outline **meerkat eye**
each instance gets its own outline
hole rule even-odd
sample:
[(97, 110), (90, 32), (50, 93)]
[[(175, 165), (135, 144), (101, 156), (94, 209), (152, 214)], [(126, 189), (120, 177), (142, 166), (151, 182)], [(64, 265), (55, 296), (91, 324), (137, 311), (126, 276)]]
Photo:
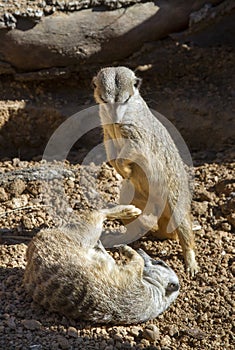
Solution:
[(156, 265), (165, 267), (169, 268), (168, 267), (162, 260), (156, 260), (152, 259), (152, 265)]
[(107, 103), (107, 102), (104, 98), (100, 96), (100, 98), (103, 103)]
[(124, 104), (128, 102), (131, 97), (131, 95), (123, 102)]
[(179, 289), (179, 284), (174, 282), (170, 282), (170, 284), (169, 282), (166, 288), (166, 292), (169, 293), (176, 291), (180, 290)]

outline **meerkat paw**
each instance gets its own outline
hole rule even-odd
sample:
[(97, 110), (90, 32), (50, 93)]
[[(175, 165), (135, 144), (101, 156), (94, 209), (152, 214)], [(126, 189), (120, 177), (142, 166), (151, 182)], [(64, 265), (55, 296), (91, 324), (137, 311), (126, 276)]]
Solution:
[(127, 245), (120, 245), (116, 247), (119, 249), (120, 253), (126, 257), (130, 258), (133, 257), (133, 256), (136, 252), (130, 247)]
[(118, 206), (109, 209), (105, 209), (102, 211), (106, 214), (106, 218), (111, 220), (114, 219), (131, 219), (131, 218), (139, 216), (142, 212), (141, 210), (133, 205), (116, 205)]
[(191, 277), (194, 277), (197, 273), (199, 270), (199, 268), (195, 258), (195, 254), (193, 250), (188, 250), (190, 251), (186, 252), (185, 261), (186, 259), (186, 270), (188, 274), (190, 274)]
[(120, 211), (119, 216), (120, 219), (131, 219), (131, 218), (139, 216), (142, 212), (141, 209), (138, 208), (133, 205), (120, 205), (119, 207)]

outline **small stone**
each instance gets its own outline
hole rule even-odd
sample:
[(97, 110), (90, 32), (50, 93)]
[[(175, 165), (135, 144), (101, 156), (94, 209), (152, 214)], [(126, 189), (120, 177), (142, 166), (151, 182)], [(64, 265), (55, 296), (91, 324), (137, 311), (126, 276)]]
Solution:
[(17, 180), (17, 178), (10, 184), (9, 189), (9, 191), (12, 195), (17, 196), (21, 195), (24, 191), (26, 189), (26, 185), (24, 181), (23, 180), (18, 178)]
[(15, 318), (14, 317), (10, 317), (7, 321), (8, 322), (6, 322), (8, 327), (12, 329), (16, 329)]
[(198, 200), (199, 199), (201, 201), (212, 201), (213, 197), (212, 193), (211, 193), (204, 189), (198, 191), (196, 196)]
[(113, 350), (114, 349), (113, 345), (109, 345), (105, 347), (104, 350)]
[(199, 215), (203, 215), (205, 216), (208, 210), (208, 202), (204, 201), (203, 202), (199, 202), (193, 201), (192, 204), (192, 208), (195, 212), (195, 213)]
[(141, 342), (141, 344), (145, 346), (146, 347), (148, 347), (150, 345), (150, 341), (146, 339), (142, 339)]
[(178, 329), (177, 325), (170, 325), (168, 328), (168, 332), (171, 337), (172, 337), (179, 333), (179, 329)]
[(8, 200), (8, 195), (3, 187), (0, 187), (0, 202), (3, 202)]
[(67, 182), (68, 187), (73, 188), (74, 188), (75, 184), (74, 181), (73, 181), (69, 179)]
[(223, 230), (227, 232), (231, 231), (231, 225), (229, 223), (225, 222), (224, 222), (222, 223), (221, 224), (222, 231)]
[(206, 336), (205, 332), (204, 332), (198, 328), (190, 328), (192, 329), (187, 329), (186, 332), (186, 334), (192, 337), (193, 338), (200, 340), (206, 337)]
[(78, 332), (76, 328), (74, 327), (69, 327), (68, 330), (68, 335), (74, 338), (77, 338), (78, 336)]
[(129, 334), (135, 337), (138, 337), (139, 335), (140, 329), (138, 327), (134, 326), (133, 327), (132, 326), (128, 332)]
[(114, 333), (113, 339), (119, 341), (123, 341), (123, 338), (121, 334), (119, 333), (115, 334)]
[(34, 228), (34, 226), (30, 218), (26, 216), (25, 215), (22, 219), (22, 222), (25, 228), (29, 230)]
[(162, 347), (169, 346), (170, 346), (171, 342), (171, 340), (170, 336), (167, 335), (161, 339), (160, 342), (160, 343)]
[(32, 319), (29, 320), (25, 319), (26, 320), (22, 320), (22, 324), (26, 329), (31, 330), (36, 330), (41, 328), (41, 323), (39, 321)]
[(70, 345), (68, 340), (63, 336), (59, 335), (57, 338), (57, 341), (61, 348), (65, 350), (70, 348)]
[(26, 206), (28, 203), (28, 199), (26, 195), (22, 195), (18, 198), (13, 198), (12, 201), (12, 208), (14, 209)]
[(235, 213), (231, 213), (231, 214), (227, 216), (227, 219), (229, 223), (233, 226), (234, 229), (235, 227)]
[(146, 326), (144, 330), (143, 331), (143, 337), (151, 342), (153, 342), (159, 339), (160, 334), (159, 329), (158, 327), (152, 324), (151, 324), (147, 326)]

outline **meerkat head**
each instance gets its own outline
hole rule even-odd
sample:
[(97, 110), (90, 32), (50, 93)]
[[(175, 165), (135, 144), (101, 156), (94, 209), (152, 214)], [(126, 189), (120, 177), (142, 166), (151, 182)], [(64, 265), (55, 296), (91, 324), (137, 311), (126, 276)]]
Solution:
[(132, 97), (139, 94), (139, 88), (141, 83), (141, 79), (135, 76), (135, 73), (131, 70), (125, 67), (108, 67), (100, 70), (96, 77), (93, 78), (94, 95), (96, 102), (104, 106), (109, 115), (114, 123), (121, 123), (123, 116)]
[(146, 253), (142, 249), (138, 249), (138, 254), (140, 254), (144, 260), (144, 265), (143, 278), (149, 283), (158, 287), (161, 286), (163, 291), (166, 303), (165, 310), (176, 298), (178, 296), (180, 287), (179, 280), (175, 272), (165, 263), (161, 260), (154, 260)]

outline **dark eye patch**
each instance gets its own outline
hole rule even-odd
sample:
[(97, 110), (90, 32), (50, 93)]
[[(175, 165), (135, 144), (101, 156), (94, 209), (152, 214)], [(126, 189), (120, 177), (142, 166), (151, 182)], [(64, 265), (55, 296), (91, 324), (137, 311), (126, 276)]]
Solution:
[(156, 265), (165, 267), (169, 268), (168, 267), (162, 260), (157, 260), (151, 259), (152, 265)]
[(100, 98), (103, 103), (107, 103), (107, 102), (104, 98), (100, 96)]
[(128, 102), (131, 96), (130, 96), (122, 103), (124, 103)]
[(169, 294), (171, 293), (179, 290), (179, 284), (174, 282), (169, 282), (166, 288), (166, 293)]

